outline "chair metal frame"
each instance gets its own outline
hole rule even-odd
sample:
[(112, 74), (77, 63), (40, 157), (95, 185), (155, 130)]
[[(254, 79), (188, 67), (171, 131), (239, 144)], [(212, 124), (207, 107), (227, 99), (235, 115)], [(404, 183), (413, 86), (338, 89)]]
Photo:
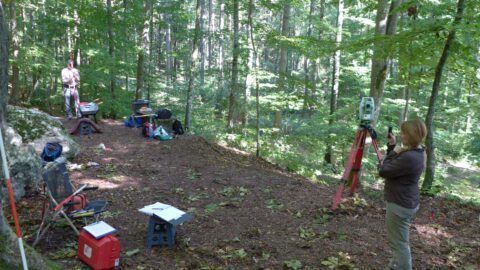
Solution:
[[(76, 235), (80, 234), (73, 222), (73, 219), (77, 219), (83, 217), (85, 225), (87, 222), (87, 217), (93, 216), (98, 221), (99, 214), (105, 211), (107, 202), (102, 200), (95, 201), (88, 203), (86, 207), (80, 210), (90, 209), (87, 215), (72, 215), (71, 209), (74, 204), (70, 201), (73, 197), (83, 191), (94, 189), (98, 187), (90, 187), (86, 185), (81, 186), (79, 189), (75, 189), (74, 185), (71, 183), (66, 165), (66, 160), (62, 157), (60, 157), (46, 165), (43, 175), (44, 185), (44, 191), (46, 194), (43, 205), (42, 214), (42, 220), (37, 233), (36, 238), (32, 246), (35, 246), (44, 236), (50, 227), (56, 222), (59, 217), (63, 217), (67, 221), (68, 225), (72, 228)], [(50, 181), (62, 181), (63, 194), (58, 194), (58, 190), (52, 190), (49, 185)], [(61, 173), (61, 180), (60, 177), (57, 173)], [(90, 203), (94, 206), (89, 207)], [(57, 179), (51, 179), (56, 177)], [(59, 197), (63, 195), (65, 197)]]

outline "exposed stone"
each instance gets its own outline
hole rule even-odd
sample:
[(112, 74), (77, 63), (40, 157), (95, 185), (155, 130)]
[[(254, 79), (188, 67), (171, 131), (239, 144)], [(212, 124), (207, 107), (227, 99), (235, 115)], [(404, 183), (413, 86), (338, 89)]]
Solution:
[[(68, 135), (61, 122), (53, 117), (36, 109), (28, 109), (12, 106), (8, 106), (6, 135), (4, 133), (4, 139), (11, 180), (15, 198), (17, 200), (25, 194), (25, 188), (36, 186), (41, 178), (41, 170), (42, 162), (40, 156), (45, 144), (52, 141), (59, 142), (63, 147), (63, 151), (62, 155), (69, 159), (75, 157), (80, 151), (79, 145)], [(1, 194), (3, 198), (7, 198), (5, 189), (2, 184)], [(4, 174), (2, 165), (0, 169), (2, 179)]]
[(80, 153), (80, 146), (72, 139), (59, 120), (46, 113), (40, 111), (36, 109), (29, 109), (13, 106), (8, 106), (7, 123), (17, 131), (21, 137), (23, 142), (32, 145), (37, 153), (40, 155), (44, 147), (47, 142), (57, 142), (61, 144), (63, 148), (62, 156), (70, 160)]

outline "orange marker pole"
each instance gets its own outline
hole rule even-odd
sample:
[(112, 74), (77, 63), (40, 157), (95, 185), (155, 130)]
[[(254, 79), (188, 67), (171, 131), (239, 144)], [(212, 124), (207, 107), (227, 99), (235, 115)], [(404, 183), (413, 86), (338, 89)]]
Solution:
[(9, 168), (7, 162), (2, 132), (0, 127), (0, 151), (2, 158), (3, 169), (5, 176), (6, 180), (6, 184), (8, 191), (9, 195), (9, 199), (12, 211), (12, 215), (14, 219), (15, 226), (16, 232), (17, 237), (22, 260), (23, 268), (24, 270), (28, 270), (28, 266), (27, 264), (25, 252), (23, 244), (22, 235), (17, 214), (11, 181), (10, 182)]

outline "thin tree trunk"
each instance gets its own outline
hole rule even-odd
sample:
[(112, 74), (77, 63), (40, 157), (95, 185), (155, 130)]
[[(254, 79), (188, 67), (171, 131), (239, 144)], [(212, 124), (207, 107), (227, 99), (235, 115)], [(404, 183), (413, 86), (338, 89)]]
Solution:
[[(124, 33), (125, 43), (124, 48), (128, 47), (126, 45), (128, 42), (128, 33), (127, 12), (127, 5), (128, 1), (127, 0), (123, 0), (123, 9), (124, 7), (123, 14), (123, 21)], [(127, 70), (125, 73), (125, 91), (128, 92), (129, 90), (129, 75)], [(129, 63), (128, 62), (127, 50), (125, 48), (123, 51), (123, 59), (125, 63)], [(136, 99), (138, 99), (137, 94), (137, 90), (136, 93)]]
[(429, 103), (429, 106), (426, 118), (427, 133), (426, 144), (427, 160), (425, 176), (422, 186), (422, 191), (430, 191), (434, 180), (436, 160), (435, 155), (435, 147), (433, 132), (434, 124), (433, 122), (435, 113), (436, 105), (443, 69), (447, 60), (450, 50), (455, 38), (456, 30), (455, 32), (456, 27), (460, 22), (463, 16), (465, 4), (465, 0), (459, 0), (457, 6), (457, 12), (450, 32), (448, 35), (442, 54), (435, 70), (435, 77), (432, 86), (432, 91)]
[(261, 146), (260, 143), (260, 116), (259, 93), (259, 85), (257, 75), (257, 71), (259, 67), (259, 58), (257, 50), (255, 44), (253, 33), (253, 22), (252, 15), (254, 7), (254, 0), (249, 0), (248, 13), (248, 22), (250, 31), (249, 33), (250, 35), (251, 45), (255, 59), (255, 68), (254, 75), (255, 87), (256, 109), (256, 157), (260, 157)]
[[(304, 57), (304, 61), (303, 65), (304, 73), (304, 92), (303, 113), (304, 118), (307, 114), (309, 107), (308, 103), (310, 98), (309, 93), (309, 87), (313, 88), (315, 83), (314, 79), (313, 77), (312, 83), (310, 82), (309, 77), (310, 72), (309, 71), (309, 60), (305, 55)], [(312, 18), (314, 10), (315, 10), (315, 0), (311, 0), (310, 3), (309, 15), (308, 26), (307, 36), (310, 37), (312, 32), (311, 18)]]
[[(8, 102), (7, 103), (8, 91), (8, 60), (9, 62), (8, 55), (8, 31), (7, 27), (5, 23), (5, 19), (3, 6), (3, 2), (0, 0), (0, 128), (4, 129), (6, 121), (5, 120), (6, 111)], [(0, 211), (3, 214), (3, 208), (0, 208), (2, 211)]]
[(110, 92), (113, 99), (115, 99), (115, 91), (116, 85), (115, 76), (115, 72), (114, 68), (115, 64), (114, 40), (113, 33), (113, 25), (112, 0), (107, 0), (107, 9), (108, 31), (108, 36), (109, 52), (110, 60), (111, 62), (109, 66), (110, 76)]
[[(278, 88), (280, 93), (285, 91), (285, 79), (287, 71), (287, 49), (284, 45), (280, 49), (280, 57), (278, 66), (279, 70), (278, 71), (279, 75)], [(284, 5), (281, 32), (283, 36), (287, 37), (289, 32), (289, 25), (291, 9), (290, 2), (285, 0)]]
[(208, 0), (208, 67), (209, 71), (212, 68), (213, 64), (213, 48), (212, 35), (213, 35), (215, 31), (214, 24), (215, 26), (214, 19), (215, 19), (213, 11), (213, 0)]
[[(281, 93), (285, 92), (285, 82), (287, 74), (287, 49), (285, 46), (281, 46), (279, 55), (278, 66), (278, 92)], [(284, 3), (282, 23), (281, 30), (282, 36), (289, 37), (289, 25), (291, 10), (291, 5), (290, 1), (285, 1)], [(274, 127), (279, 128), (281, 127), (281, 117), (283, 111), (279, 110), (275, 112)]]
[(234, 5), (233, 16), (234, 39), (233, 44), (233, 49), (232, 56), (233, 54), (232, 65), (232, 72), (231, 89), (229, 99), (228, 127), (233, 128), (235, 124), (238, 113), (239, 108), (238, 107), (238, 93), (239, 89), (238, 80), (239, 72), (238, 68), (239, 48), (239, 0), (234, 0), (233, 5)]
[(188, 131), (191, 127), (191, 113), (193, 105), (193, 86), (196, 75), (196, 64), (198, 57), (199, 51), (198, 51), (200, 35), (200, 21), (201, 17), (200, 6), (200, 1), (202, 0), (197, 0), (196, 5), (195, 33), (194, 36), (192, 48), (192, 54), (190, 66), (188, 70), (188, 78), (189, 80), (187, 92), (187, 100), (185, 116), (185, 130)]
[(171, 36), (171, 14), (167, 14), (166, 17), (167, 24), (166, 35), (166, 49), (167, 59), (166, 64), (167, 82), (167, 86), (171, 86), (172, 82), (172, 63), (173, 65), (172, 56)]
[(18, 95), (19, 71), (18, 62), (17, 64), (19, 53), (19, 39), (17, 31), (17, 27), (16, 4), (16, 0), (10, 0), (9, 4), (10, 14), (10, 21), (11, 33), (12, 59), (12, 74), (10, 84), (11, 82), (11, 87), (10, 104), (16, 104), (18, 100)]
[(220, 7), (219, 26), (219, 42), (218, 40), (219, 45), (218, 62), (217, 64), (219, 68), (218, 88), (217, 93), (217, 101), (215, 107), (216, 115), (218, 116), (222, 115), (224, 108), (223, 102), (224, 98), (224, 86), (223, 82), (224, 78), (224, 29), (225, 25), (224, 18), (225, 14), (224, 9), (225, 7), (224, 0), (220, 0), (219, 3)]
[[(337, 107), (337, 99), (339, 90), (340, 70), (341, 51), (339, 47), (342, 41), (343, 23), (343, 16), (344, 2), (343, 0), (339, 0), (338, 5), (337, 11), (336, 34), (336, 44), (337, 48), (334, 55), (333, 71), (332, 78), (332, 84), (330, 100), (330, 108), (329, 125), (331, 126), (335, 122), (334, 115), (336, 111)], [(325, 162), (332, 164), (334, 163), (334, 157), (333, 153), (332, 144), (329, 145), (327, 152), (325, 156)]]
[(151, 9), (152, 9), (151, 2), (150, 0), (146, 0), (144, 4), (144, 21), (142, 30), (141, 47), (138, 53), (137, 68), (137, 81), (136, 96), (136, 100), (144, 96), (145, 96), (144, 82), (145, 82), (144, 70), (145, 66), (145, 54), (149, 55), (149, 46), (150, 42), (149, 41)]
[(204, 34), (205, 24), (204, 20), (205, 10), (205, 0), (201, 0), (200, 17), (200, 38), (199, 50), (200, 62), (200, 84), (202, 85), (204, 84), (205, 72), (205, 48), (204, 50), (205, 44), (205, 39), (203, 38)]

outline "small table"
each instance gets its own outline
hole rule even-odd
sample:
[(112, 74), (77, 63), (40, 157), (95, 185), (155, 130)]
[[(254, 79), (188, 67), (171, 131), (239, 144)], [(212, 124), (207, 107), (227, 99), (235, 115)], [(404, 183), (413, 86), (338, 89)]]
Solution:
[(169, 205), (158, 203), (146, 206), (138, 211), (150, 216), (147, 234), (146, 246), (149, 251), (155, 245), (166, 246), (172, 246), (175, 244), (176, 226), (192, 219), (194, 217), (190, 214)]

